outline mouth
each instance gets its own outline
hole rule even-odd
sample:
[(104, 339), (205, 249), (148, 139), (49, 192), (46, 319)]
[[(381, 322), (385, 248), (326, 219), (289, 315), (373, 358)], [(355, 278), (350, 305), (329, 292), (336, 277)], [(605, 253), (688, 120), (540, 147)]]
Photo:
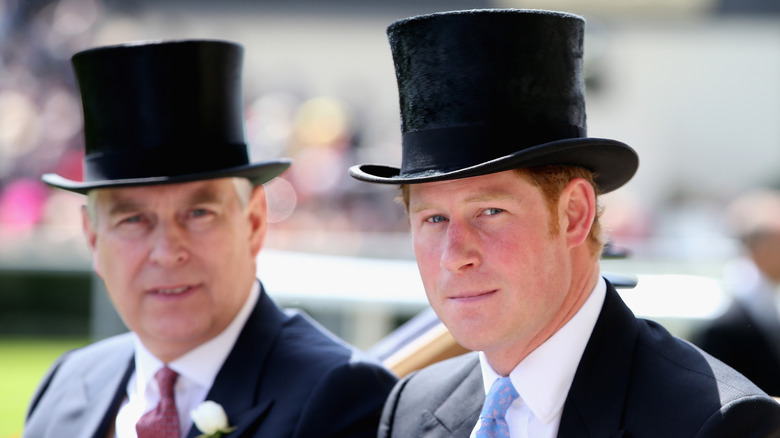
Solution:
[(487, 290), (489, 291), (466, 292), (462, 293), (449, 297), (449, 299), (458, 302), (466, 302), (477, 301), (488, 297), (492, 295), (499, 290)]
[(196, 286), (190, 285), (185, 285), (183, 286), (154, 288), (147, 291), (151, 294), (159, 296), (177, 296), (182, 295), (194, 290)]

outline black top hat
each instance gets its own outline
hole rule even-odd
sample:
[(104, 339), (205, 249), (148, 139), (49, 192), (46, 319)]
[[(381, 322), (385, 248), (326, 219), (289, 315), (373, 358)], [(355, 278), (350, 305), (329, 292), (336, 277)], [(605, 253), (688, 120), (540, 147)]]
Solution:
[(583, 51), (584, 20), (579, 16), (549, 11), (488, 9), (437, 13), (409, 18), (391, 24), (387, 31), (394, 60), (399, 91), (402, 129), (402, 168), (366, 164), (354, 166), (349, 171), (354, 178), (369, 182), (391, 184), (418, 183), (469, 177), (515, 168), (554, 164), (581, 166), (594, 172), (601, 192), (612, 191), (625, 183), (635, 174), (639, 159), (633, 149), (617, 140), (587, 138), (582, 57)]
[(289, 168), (290, 160), (282, 159), (251, 163), (245, 137), (241, 76), (243, 47), (231, 42), (207, 40), (182, 40), (163, 42), (146, 42), (96, 48), (76, 53), (72, 59), (82, 98), (85, 140), (84, 181), (74, 181), (55, 174), (46, 174), (42, 178), (46, 184), (83, 194), (92, 189), (182, 182), (225, 177), (246, 177), (255, 184), (265, 183)]

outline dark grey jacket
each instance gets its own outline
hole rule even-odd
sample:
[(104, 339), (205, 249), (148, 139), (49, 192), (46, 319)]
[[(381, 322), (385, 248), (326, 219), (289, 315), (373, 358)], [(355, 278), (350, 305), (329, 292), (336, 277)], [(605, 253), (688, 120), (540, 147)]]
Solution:
[[(629, 438), (780, 437), (780, 405), (737, 372), (692, 345), (673, 336), (657, 324), (636, 318), (623, 302), (612, 285), (608, 283), (606, 299), (591, 337), (583, 354), (564, 407), (558, 437)], [(477, 420), (485, 396), (477, 354), (471, 353), (432, 366), (404, 378), (394, 389), (385, 407), (380, 426), (379, 437), (407, 438), (468, 437)]]
[[(359, 352), (330, 335), (303, 314), (282, 312), (261, 289), (261, 296), (206, 398), (221, 404), (227, 412), (231, 426), (238, 427), (229, 437), (374, 437), (383, 403), (397, 379), (380, 365), (361, 357)], [(23, 436), (31, 438), (58, 437), (105, 437), (110, 430), (134, 366), (132, 337), (125, 334), (67, 353), (51, 368), (32, 400)], [(188, 437), (196, 437), (199, 433), (193, 426)]]

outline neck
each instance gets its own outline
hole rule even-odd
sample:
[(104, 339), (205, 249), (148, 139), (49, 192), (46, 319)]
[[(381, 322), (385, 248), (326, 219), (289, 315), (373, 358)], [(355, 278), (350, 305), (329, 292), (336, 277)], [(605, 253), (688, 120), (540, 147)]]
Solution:
[(579, 311), (590, 296), (600, 275), (600, 268), (598, 262), (590, 261), (580, 269), (573, 269), (574, 274), (570, 283), (569, 292), (558, 310), (543, 329), (526, 344), (489, 352), (485, 351), (485, 355), (492, 368), (500, 375), (506, 377), (517, 365), (570, 321), (575, 314)]

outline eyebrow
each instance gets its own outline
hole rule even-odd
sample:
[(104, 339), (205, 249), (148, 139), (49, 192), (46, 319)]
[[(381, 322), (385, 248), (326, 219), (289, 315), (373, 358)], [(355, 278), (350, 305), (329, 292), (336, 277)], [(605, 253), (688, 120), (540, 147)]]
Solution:
[(117, 199), (112, 197), (112, 203), (111, 207), (108, 212), (109, 216), (127, 213), (140, 210), (142, 206), (141, 203), (137, 202), (133, 200), (125, 199)]
[(510, 194), (500, 193), (498, 194), (491, 194), (479, 195), (467, 198), (466, 198), (465, 202), (469, 203), (478, 202), (486, 202), (495, 201), (512, 200), (516, 198)]
[[(468, 203), (474, 203), (498, 201), (513, 200), (516, 198), (510, 194), (498, 193), (491, 193), (489, 194), (481, 194), (466, 198), (463, 202)], [(418, 204), (410, 204), (410, 213), (416, 213), (431, 208), (435, 208), (432, 203), (423, 202)]]
[(193, 193), (189, 196), (188, 201), (189, 205), (204, 203), (216, 202), (221, 200), (219, 193), (211, 186), (205, 186), (200, 188)]

